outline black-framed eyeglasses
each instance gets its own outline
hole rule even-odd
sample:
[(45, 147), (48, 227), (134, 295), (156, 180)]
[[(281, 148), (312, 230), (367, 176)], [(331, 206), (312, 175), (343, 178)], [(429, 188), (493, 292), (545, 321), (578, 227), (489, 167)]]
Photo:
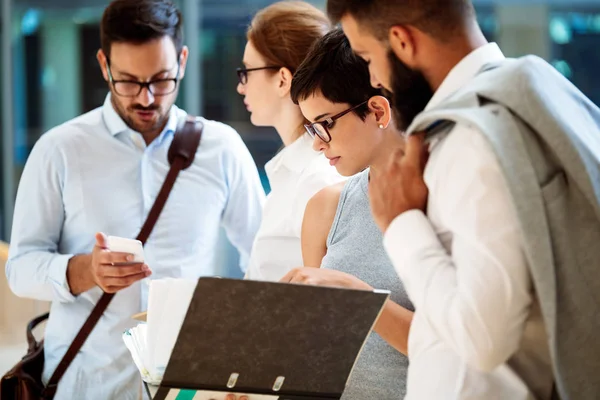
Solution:
[(307, 132), (313, 139), (317, 136), (321, 140), (326, 143), (328, 143), (332, 140), (329, 131), (333, 126), (336, 120), (353, 111), (367, 104), (368, 100), (364, 102), (350, 108), (331, 117), (326, 118), (325, 120), (316, 122), (309, 124), (305, 124), (304, 126)]
[(107, 59), (107, 64), (106, 64), (109, 81), (113, 87), (116, 94), (123, 97), (135, 97), (139, 96), (144, 88), (147, 88), (150, 93), (154, 96), (162, 96), (172, 94), (177, 88), (181, 64), (178, 60), (177, 67), (177, 72), (175, 78), (157, 79), (146, 82), (143, 82), (131, 80), (114, 80), (110, 67), (110, 63)]
[(264, 70), (271, 69), (279, 69), (282, 67), (276, 66), (263, 66), (265, 67), (251, 68), (237, 68), (236, 70), (239, 82), (243, 85), (247, 84), (248, 80), (248, 73), (254, 71)]

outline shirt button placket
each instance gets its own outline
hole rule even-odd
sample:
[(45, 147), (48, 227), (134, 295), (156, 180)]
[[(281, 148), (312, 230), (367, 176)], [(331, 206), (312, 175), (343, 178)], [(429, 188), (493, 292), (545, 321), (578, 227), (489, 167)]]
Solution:
[(149, 162), (149, 150), (140, 134), (132, 132), (132, 140), (137, 149), (142, 152), (141, 163), (141, 177), (142, 199), (143, 210), (141, 223), (143, 223), (150, 210), (151, 204), (150, 195), (152, 179)]
[(151, 193), (153, 189), (152, 186), (152, 176), (150, 154), (149, 149), (145, 150), (142, 159), (142, 170), (144, 178), (143, 185), (143, 190), (144, 216), (148, 215), (149, 212), (152, 205), (152, 198)]

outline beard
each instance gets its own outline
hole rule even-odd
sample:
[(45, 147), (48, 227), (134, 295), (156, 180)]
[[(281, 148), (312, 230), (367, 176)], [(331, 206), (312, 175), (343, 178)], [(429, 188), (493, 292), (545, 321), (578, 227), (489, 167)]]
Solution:
[[(111, 87), (111, 101), (115, 110), (129, 128), (143, 135), (149, 135), (156, 134), (162, 130), (166, 124), (170, 116), (170, 112), (171, 108), (174, 103), (177, 93), (174, 93), (173, 100), (162, 105), (154, 103), (146, 107), (138, 103), (135, 103), (128, 106), (123, 105), (119, 100), (119, 96), (115, 94)], [(154, 111), (156, 116), (155, 120), (146, 122), (142, 121), (136, 121), (135, 111)]]
[(390, 90), (384, 90), (384, 95), (390, 99), (392, 104), (394, 119), (398, 128), (402, 131), (406, 131), (416, 116), (423, 111), (433, 96), (434, 93), (423, 74), (419, 71), (411, 69), (398, 59), (391, 49), (388, 52), (388, 58), (391, 68)]

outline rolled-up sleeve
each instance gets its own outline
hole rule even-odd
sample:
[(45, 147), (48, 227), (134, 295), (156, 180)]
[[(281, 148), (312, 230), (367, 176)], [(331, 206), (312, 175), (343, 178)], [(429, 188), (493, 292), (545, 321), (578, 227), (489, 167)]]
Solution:
[[(430, 207), (434, 205), (438, 222), (442, 221), (443, 228), (434, 227), (424, 212), (413, 210), (400, 215), (387, 230), (384, 240), (385, 247), (418, 312), (426, 318), (438, 337), (472, 367), (489, 372), (508, 359), (518, 348), (531, 302), (531, 282), (524, 253), (519, 224), (504, 177), (492, 150), (480, 133), (466, 127), (460, 127), (451, 134), (436, 162), (435, 178), (430, 186)], [(450, 244), (443, 246), (438, 234), (451, 236)]]
[(62, 197), (62, 191), (65, 173), (65, 162), (64, 157), (48, 136), (44, 135), (35, 145), (26, 163), (20, 182), (16, 199), (8, 261), (6, 265), (6, 274), (10, 288), (18, 296), (47, 301), (72, 302), (75, 298), (71, 293), (67, 281), (67, 265), (73, 254), (59, 254), (58, 249), (65, 215)]

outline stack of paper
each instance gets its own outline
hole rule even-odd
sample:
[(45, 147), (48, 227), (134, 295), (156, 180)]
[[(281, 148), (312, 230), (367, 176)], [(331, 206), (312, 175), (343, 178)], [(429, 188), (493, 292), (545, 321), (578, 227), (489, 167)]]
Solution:
[(160, 384), (186, 314), (197, 284), (197, 280), (167, 278), (150, 281), (146, 322), (126, 331), (123, 335), (123, 339), (132, 356), (134, 362), (138, 368), (144, 381), (154, 385)]

